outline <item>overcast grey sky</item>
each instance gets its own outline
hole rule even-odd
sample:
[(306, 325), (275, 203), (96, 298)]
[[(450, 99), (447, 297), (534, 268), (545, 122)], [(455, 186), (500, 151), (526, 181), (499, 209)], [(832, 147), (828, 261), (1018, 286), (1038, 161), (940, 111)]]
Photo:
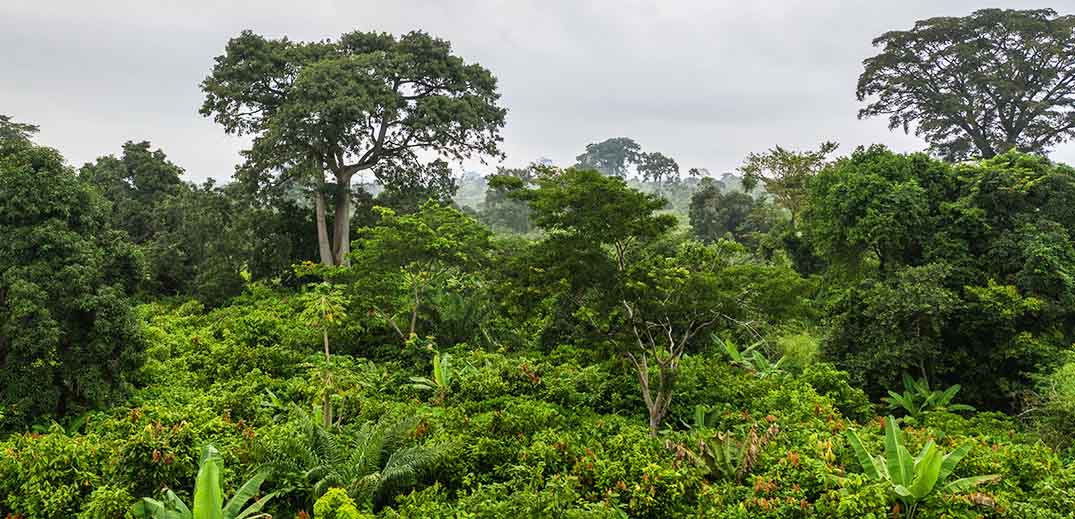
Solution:
[[(464, 59), (484, 65), (497, 76), (509, 119), (503, 133), (507, 165), (520, 165), (544, 156), (568, 166), (587, 143), (617, 136), (632, 136), (648, 151), (661, 151), (677, 159), (683, 168), (705, 167), (715, 174), (734, 169), (746, 154), (778, 144), (804, 148), (825, 140), (838, 140), (844, 153), (861, 144), (883, 143), (903, 152), (925, 147), (919, 139), (889, 130), (884, 119), (858, 121), (854, 87), (863, 59), (872, 55), (871, 39), (887, 30), (909, 28), (916, 20), (939, 15), (963, 15), (982, 7), (1047, 7), (1075, 12), (1075, 0), (1049, 5), (1019, 1), (910, 0), (892, 1), (596, 0), (253, 0), (245, 1), (205, 0), (0, 0), (0, 112), (43, 127), (38, 141), (60, 149), (75, 167), (104, 154), (116, 153), (125, 140), (149, 140), (161, 148), (195, 180), (230, 177), (244, 141), (226, 136), (218, 126), (197, 114), (202, 98), (199, 85), (228, 39), (244, 29), (301, 40), (331, 38), (351, 30), (403, 32), (418, 28), (449, 40)], [(1075, 144), (1066, 144), (1053, 153), (1055, 159), (1075, 164)]]

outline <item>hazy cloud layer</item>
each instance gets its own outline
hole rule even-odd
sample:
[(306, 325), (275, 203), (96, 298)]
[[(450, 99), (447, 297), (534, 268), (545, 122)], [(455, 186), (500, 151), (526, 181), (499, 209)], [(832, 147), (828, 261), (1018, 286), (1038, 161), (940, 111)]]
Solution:
[[(0, 111), (42, 126), (40, 141), (60, 149), (75, 166), (103, 154), (116, 153), (124, 140), (150, 140), (186, 169), (188, 179), (229, 178), (244, 142), (224, 135), (219, 127), (197, 114), (202, 98), (198, 85), (229, 38), (244, 29), (301, 40), (331, 38), (352, 29), (399, 33), (418, 28), (451, 41), (462, 57), (490, 68), (499, 79), (504, 104), (509, 110), (504, 146), (508, 165), (520, 165), (543, 156), (567, 166), (587, 143), (615, 136), (633, 136), (645, 149), (673, 155), (684, 168), (705, 167), (716, 173), (734, 169), (746, 154), (780, 144), (804, 148), (829, 139), (840, 142), (843, 153), (860, 144), (883, 143), (901, 151), (923, 149), (920, 139), (888, 130), (885, 120), (858, 121), (854, 87), (863, 59), (873, 54), (872, 38), (887, 30), (908, 28), (918, 19), (941, 15), (962, 15), (983, 7), (1034, 8), (1042, 4), (1026, 2), (916, 1), (710, 1), (454, 0), (240, 1), (2, 0), (0, 4)], [(1066, 144), (1052, 155), (1058, 160), (1075, 163), (1075, 144)]]

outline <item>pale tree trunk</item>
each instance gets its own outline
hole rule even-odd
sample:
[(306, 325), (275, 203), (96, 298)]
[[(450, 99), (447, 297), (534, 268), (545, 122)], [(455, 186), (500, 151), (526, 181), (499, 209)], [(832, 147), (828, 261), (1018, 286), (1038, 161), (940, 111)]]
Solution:
[(351, 178), (349, 174), (338, 175), (335, 203), (333, 239), (333, 256), (335, 265), (342, 266), (350, 266), (350, 260), (348, 256), (350, 251), (350, 209), (351, 201), (350, 182)]
[(648, 411), (650, 433), (651, 437), (656, 437), (670, 406), (676, 373), (678, 366), (678, 359), (672, 358), (663, 361), (656, 359), (658, 367), (657, 389), (652, 388), (646, 352), (639, 355), (627, 354), (634, 366), (639, 380), (641, 392)]
[(414, 305), (412, 310), (409, 328), (408, 339), (415, 336), (418, 312), (420, 303), (420, 294), (418, 285), (416, 281), (413, 289)]
[(324, 395), (322, 412), (323, 424), (326, 429), (332, 426), (333, 419), (333, 415), (331, 403), (331, 396), (332, 388), (331, 373), (329, 365), (330, 359), (329, 341), (328, 330), (324, 328), (323, 333), (324, 356), (326, 364), (324, 374), (325, 391)]
[(329, 239), (326, 221), (326, 210), (323, 190), (319, 189), (314, 193), (315, 212), (320, 260), (323, 265), (328, 266), (334, 266), (335, 263), (332, 251), (332, 246)]

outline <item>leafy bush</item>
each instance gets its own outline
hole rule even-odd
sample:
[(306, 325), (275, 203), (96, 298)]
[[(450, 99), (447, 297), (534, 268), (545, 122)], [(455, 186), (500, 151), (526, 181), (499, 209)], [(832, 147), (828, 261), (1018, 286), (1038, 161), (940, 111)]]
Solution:
[(321, 519), (363, 519), (372, 518), (372, 515), (361, 513), (356, 507), (354, 501), (350, 498), (345, 490), (340, 488), (332, 488), (323, 494), (314, 504), (314, 517)]
[(94, 489), (78, 515), (78, 519), (98, 519), (102, 518), (127, 519), (134, 518), (131, 509), (131, 503), (136, 501), (127, 490), (121, 487), (105, 484)]
[(97, 435), (69, 436), (58, 426), (54, 426), (46, 435), (28, 434), (11, 436), (0, 445), (0, 513), (36, 519), (65, 519), (77, 516), (84, 503), (102, 481), (101, 472), (107, 453)]
[(1035, 411), (1033, 415), (1036, 426), (1051, 445), (1064, 448), (1075, 446), (1075, 362), (1068, 362), (1043, 381), (1041, 391), (1043, 397), (1039, 407)]

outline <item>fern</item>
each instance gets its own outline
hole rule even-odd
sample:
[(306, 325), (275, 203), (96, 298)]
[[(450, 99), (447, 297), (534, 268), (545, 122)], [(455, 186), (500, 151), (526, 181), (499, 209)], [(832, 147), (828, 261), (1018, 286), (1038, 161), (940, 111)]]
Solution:
[(360, 506), (378, 508), (390, 502), (395, 495), (415, 485), (425, 472), (437, 463), (451, 447), (450, 445), (420, 446), (413, 445), (413, 432), (419, 420), (413, 417), (400, 420), (385, 420), (363, 423), (351, 434), (327, 430), (306, 412), (296, 407), (293, 413), (303, 433), (268, 464), (273, 470), (288, 474), (299, 474), (314, 501), (332, 488), (343, 488)]

